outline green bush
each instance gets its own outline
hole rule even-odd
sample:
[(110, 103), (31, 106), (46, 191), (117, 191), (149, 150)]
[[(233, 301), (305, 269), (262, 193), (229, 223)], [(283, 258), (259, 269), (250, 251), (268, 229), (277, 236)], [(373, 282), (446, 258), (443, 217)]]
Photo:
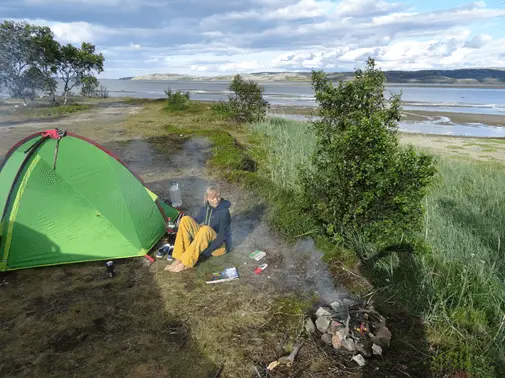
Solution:
[(220, 118), (225, 118), (225, 119), (233, 117), (233, 113), (230, 106), (227, 102), (221, 101), (219, 101), (210, 106), (215, 115)]
[(185, 92), (178, 90), (179, 91), (174, 91), (169, 88), (164, 91), (167, 97), (167, 110), (176, 111), (181, 110), (185, 110), (189, 108), (190, 96), (190, 92)]
[(400, 118), (400, 95), (392, 96), (388, 104), (384, 96), (385, 75), (375, 67), (374, 59), (368, 59), (366, 71), (357, 70), (353, 81), (334, 86), (323, 72), (312, 72), (312, 82), (320, 108), (320, 120), (312, 122), (312, 126), (316, 136), (316, 145), (309, 167), (304, 167), (301, 172), (301, 182), (309, 210), (326, 233), (341, 242), (344, 233), (359, 233), (372, 242), (379, 245), (398, 242), (422, 229), (423, 219), (423, 200), (436, 172), (430, 155), (416, 153), (412, 147), (401, 148), (396, 126)]
[(236, 75), (230, 85), (228, 89), (234, 93), (229, 96), (229, 101), (228, 106), (230, 110), (232, 119), (239, 123), (258, 122), (264, 120), (269, 104), (263, 97), (264, 89), (255, 82), (251, 80), (248, 81), (243, 79), (240, 75)]

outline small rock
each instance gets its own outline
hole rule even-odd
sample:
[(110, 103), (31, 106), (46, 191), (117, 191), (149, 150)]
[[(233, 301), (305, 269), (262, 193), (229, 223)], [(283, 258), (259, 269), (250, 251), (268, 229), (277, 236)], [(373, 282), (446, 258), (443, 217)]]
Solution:
[(370, 341), (366, 338), (364, 340), (355, 343), (356, 350), (366, 357), (370, 357), (372, 354), (371, 345)]
[(344, 304), (350, 307), (357, 306), (355, 305), (360, 305), (362, 302), (359, 301), (354, 299), (348, 298), (344, 298), (343, 300)]
[(321, 307), (317, 310), (316, 315), (317, 317), (321, 317), (323, 316), (328, 317), (332, 316), (331, 310), (330, 312), (329, 309), (323, 308), (325, 307)]
[(342, 340), (342, 346), (348, 350), (350, 351), (354, 351), (356, 350), (354, 340), (350, 338), (346, 338)]
[(340, 302), (339, 301), (335, 301), (330, 304), (330, 307), (336, 312), (340, 312), (344, 309), (344, 305)]
[(326, 333), (330, 325), (330, 318), (325, 316), (321, 316), (323, 317), (319, 317), (316, 321), (316, 326), (319, 331), (323, 333)]
[(378, 355), (382, 356), (382, 349), (379, 345), (375, 344), (372, 345), (372, 350), (374, 355)]
[(342, 343), (343, 339), (342, 334), (339, 332), (337, 332), (332, 338), (332, 344), (335, 349), (338, 349), (342, 347)]
[(321, 339), (324, 343), (328, 344), (332, 344), (332, 335), (331, 335), (328, 333), (324, 333), (323, 335), (322, 333)]
[(311, 318), (307, 318), (305, 324), (305, 328), (307, 332), (309, 335), (314, 333), (316, 332), (316, 328), (314, 324), (314, 323)]
[(352, 360), (353, 360), (358, 363), (359, 366), (362, 367), (366, 365), (366, 361), (362, 355), (360, 354), (356, 354), (358, 355), (353, 356)]
[(391, 333), (388, 328), (384, 326), (377, 329), (375, 333), (372, 341), (383, 348), (389, 348), (390, 344), (391, 337), (392, 337)]

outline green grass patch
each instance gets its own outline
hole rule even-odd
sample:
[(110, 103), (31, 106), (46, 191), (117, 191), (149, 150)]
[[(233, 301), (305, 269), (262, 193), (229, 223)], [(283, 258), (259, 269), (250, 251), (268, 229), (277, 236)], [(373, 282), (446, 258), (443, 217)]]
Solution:
[[(369, 259), (360, 271), (374, 284), (378, 308), (389, 314), (401, 311), (420, 316), (426, 321), (426, 336), (435, 349), (432, 367), (434, 372), (440, 373), (447, 369), (463, 369), (477, 376), (489, 376), (498, 373), (505, 350), (505, 326), (501, 323), (505, 309), (505, 268), (503, 261), (505, 233), (505, 198), (502, 193), (505, 186), (505, 166), (500, 164), (440, 157), (438, 161), (440, 184), (433, 189), (426, 200), (426, 229), (417, 244), (409, 246), (411, 253), (398, 248), (388, 251), (378, 251), (358, 239), (349, 241), (356, 253)], [(260, 174), (278, 187), (290, 189), (292, 198), (297, 196), (296, 166), (307, 163), (312, 141), (310, 136), (303, 132), (305, 125), (295, 121), (271, 120), (267, 123), (250, 126), (255, 139), (260, 146)], [(331, 247), (331, 243), (326, 243), (325, 251), (327, 262), (346, 257), (346, 265), (350, 268), (356, 261), (351, 254)], [(283, 224), (285, 232), (292, 235), (294, 231), (286, 227), (287, 223)], [(286, 214), (293, 205), (289, 205), (279, 211)], [(448, 146), (454, 149), (464, 149), (459, 146)]]

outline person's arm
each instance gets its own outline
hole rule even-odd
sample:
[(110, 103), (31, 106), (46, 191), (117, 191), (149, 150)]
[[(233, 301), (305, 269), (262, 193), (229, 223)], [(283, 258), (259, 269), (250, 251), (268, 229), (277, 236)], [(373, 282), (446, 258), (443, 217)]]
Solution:
[(202, 253), (203, 257), (207, 258), (211, 256), (212, 253), (222, 245), (225, 239), (225, 236), (229, 229), (231, 224), (231, 217), (228, 211), (225, 216), (220, 220), (219, 229), (217, 236)]
[(204, 221), (205, 214), (206, 208), (206, 206), (204, 206), (200, 208), (197, 214), (194, 218), (195, 220), (198, 224), (202, 224)]

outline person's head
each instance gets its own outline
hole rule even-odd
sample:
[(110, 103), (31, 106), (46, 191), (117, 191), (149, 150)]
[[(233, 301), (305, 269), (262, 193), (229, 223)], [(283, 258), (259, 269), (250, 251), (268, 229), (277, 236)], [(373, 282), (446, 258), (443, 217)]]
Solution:
[(218, 206), (221, 200), (220, 194), (220, 190), (218, 185), (210, 185), (206, 190), (205, 197), (205, 201), (207, 201), (208, 202), (210, 206), (214, 207), (214, 208)]

